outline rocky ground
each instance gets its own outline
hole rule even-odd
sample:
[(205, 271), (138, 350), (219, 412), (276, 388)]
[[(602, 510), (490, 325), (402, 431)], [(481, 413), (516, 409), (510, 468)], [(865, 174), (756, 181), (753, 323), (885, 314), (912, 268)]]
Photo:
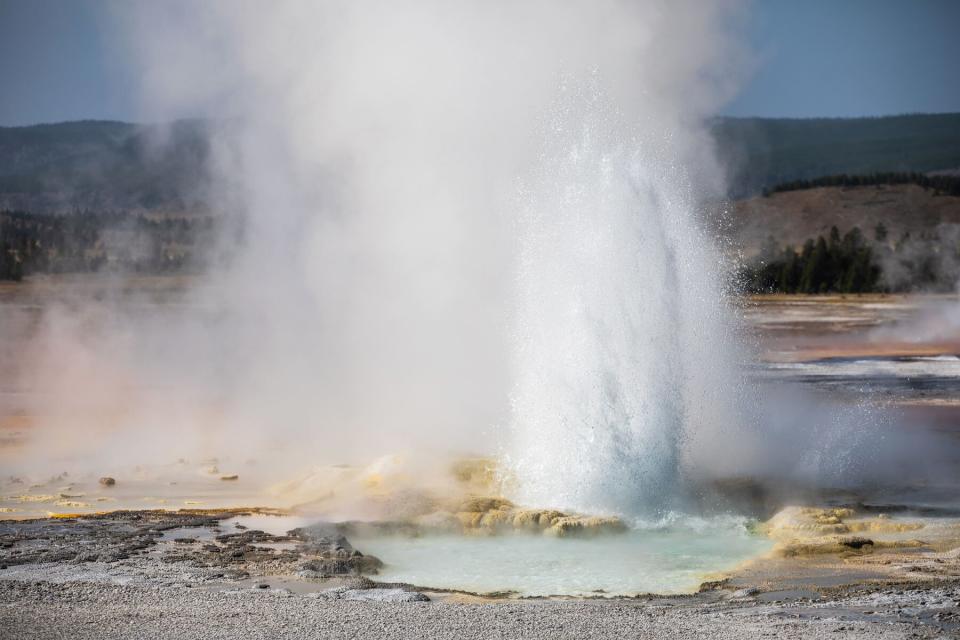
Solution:
[(320, 525), (296, 529), (281, 535), (236, 526), (242, 510), (165, 512), (159, 511), (118, 512), (78, 518), (0, 522), (0, 638), (313, 638), (457, 637), (592, 638), (608, 637), (733, 638), (784, 637), (921, 638), (960, 637), (960, 582), (952, 571), (918, 575), (911, 580), (877, 580), (854, 587), (785, 586), (784, 580), (774, 587), (760, 579), (756, 566), (735, 579), (713, 583), (694, 596), (599, 599), (494, 599), (372, 581), (380, 561), (353, 548), (336, 525)]
[(186, 584), (166, 586), (123, 586), (84, 582), (63, 583), (0, 581), (0, 635), (5, 638), (201, 638), (205, 639), (274, 638), (711, 638), (937, 638), (956, 637), (958, 588), (903, 591), (837, 599), (822, 603), (764, 603), (751, 599), (717, 601), (547, 600), (476, 603), (447, 600), (392, 602), (379, 598), (361, 599), (362, 590), (343, 598), (318, 597), (279, 590), (203, 590)]

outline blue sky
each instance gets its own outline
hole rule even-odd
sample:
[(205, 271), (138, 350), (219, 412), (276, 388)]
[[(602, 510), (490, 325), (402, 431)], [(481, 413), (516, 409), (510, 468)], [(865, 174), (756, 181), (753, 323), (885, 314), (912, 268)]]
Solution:
[[(726, 114), (786, 117), (841, 117), (917, 112), (960, 111), (960, 0), (753, 0), (744, 36), (757, 55), (757, 69), (734, 101), (725, 109)], [(106, 0), (0, 0), (0, 125), (18, 125), (88, 118), (136, 120), (135, 83), (113, 45)]]
[(728, 114), (790, 117), (883, 115), (900, 113), (960, 111), (960, 0), (755, 0), (748, 24), (747, 39), (756, 54), (758, 69), (735, 101), (726, 108)]
[(0, 0), (0, 125), (18, 125), (80, 119), (136, 119), (136, 89), (123, 64), (114, 54), (117, 49), (110, 46), (109, 27), (106, 2), (86, 0)]

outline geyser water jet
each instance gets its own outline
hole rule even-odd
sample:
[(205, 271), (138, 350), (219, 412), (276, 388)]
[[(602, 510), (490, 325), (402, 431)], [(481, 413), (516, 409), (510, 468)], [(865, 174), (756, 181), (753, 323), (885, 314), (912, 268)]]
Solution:
[(699, 428), (718, 428), (736, 413), (737, 373), (731, 364), (729, 314), (723, 301), (724, 265), (698, 220), (697, 194), (675, 145), (675, 131), (660, 119), (639, 120), (619, 109), (605, 92), (603, 74), (598, 72), (585, 85), (566, 83), (546, 132), (546, 142), (539, 164), (523, 190), (518, 224), (519, 250), (513, 354), (512, 438), (508, 453), (521, 502), (598, 512), (651, 516), (681, 505), (683, 448)]

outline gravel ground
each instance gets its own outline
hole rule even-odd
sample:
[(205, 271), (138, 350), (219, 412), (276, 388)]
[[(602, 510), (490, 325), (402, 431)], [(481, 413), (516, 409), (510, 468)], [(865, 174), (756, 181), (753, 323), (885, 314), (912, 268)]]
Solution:
[[(741, 638), (943, 638), (960, 636), (932, 620), (923, 621), (913, 616), (900, 617), (877, 610), (873, 597), (815, 606), (805, 603), (770, 605), (753, 602), (728, 602), (661, 605), (652, 602), (563, 600), (510, 601), (475, 604), (446, 601), (389, 603), (325, 598), (266, 589), (214, 591), (183, 587), (132, 587), (79, 582), (61, 583), (0, 581), (0, 637), (5, 639), (94, 638), (250, 639), (265, 638), (485, 638), (710, 638), (714, 640)], [(928, 591), (903, 593), (894, 606), (903, 609), (930, 596)], [(960, 596), (955, 589), (946, 599)]]
[[(706, 638), (960, 638), (960, 581), (953, 572), (910, 572), (911, 580), (811, 591), (808, 587), (770, 586), (769, 576), (749, 573), (693, 596), (600, 600), (486, 599), (460, 594), (437, 593), (403, 585), (379, 584), (362, 575), (379, 561), (355, 551), (346, 539), (324, 526), (296, 529), (280, 537), (228, 524), (231, 514), (146, 512), (116, 512), (69, 520), (41, 520), (0, 523), (0, 640), (42, 638), (148, 638), (249, 640), (255, 638)], [(916, 556), (934, 568), (953, 567), (953, 555)], [(776, 574), (790, 574), (789, 567), (774, 566)]]

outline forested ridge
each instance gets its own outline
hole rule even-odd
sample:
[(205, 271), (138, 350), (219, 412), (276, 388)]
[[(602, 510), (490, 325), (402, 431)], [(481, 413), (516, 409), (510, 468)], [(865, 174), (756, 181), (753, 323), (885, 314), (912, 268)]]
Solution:
[(770, 292), (793, 293), (864, 293), (882, 290), (881, 281), (881, 269), (874, 255), (875, 248), (866, 241), (861, 230), (857, 226), (841, 237), (838, 229), (834, 225), (827, 239), (822, 236), (806, 240), (800, 252), (791, 247), (778, 247), (773, 243), (765, 249), (761, 258), (743, 271), (744, 284), (750, 292), (759, 293)]
[(722, 164), (727, 168), (731, 198), (743, 198), (758, 194), (779, 184), (836, 175), (861, 176), (887, 172), (906, 173), (925, 173), (960, 169), (960, 113), (912, 114), (882, 117), (787, 119), (765, 118), (717, 118), (711, 128)]
[(933, 190), (936, 195), (945, 195), (960, 196), (960, 175), (932, 175), (914, 172), (877, 172), (872, 174), (862, 175), (852, 175), (842, 174), (809, 179), (802, 179), (778, 184), (764, 190), (764, 195), (822, 187), (857, 187), (868, 186), (914, 184), (923, 188)]
[[(0, 127), (0, 279), (19, 279), (34, 273), (118, 270), (173, 272), (198, 269), (209, 262), (217, 226), (206, 188), (212, 137), (227, 131), (220, 123), (197, 120), (158, 125), (87, 121), (25, 127)], [(733, 168), (730, 195), (739, 198), (826, 187), (851, 188), (890, 185), (918, 185), (934, 196), (960, 197), (960, 114), (932, 114), (875, 118), (798, 120), (750, 118), (718, 118), (710, 124), (723, 165)], [(924, 230), (890, 239), (884, 228), (846, 228), (804, 238), (832, 222), (809, 228), (778, 246), (772, 235), (782, 223), (781, 212), (773, 208), (754, 229), (772, 236), (760, 255), (739, 270), (740, 281), (747, 290), (815, 293), (953, 289), (960, 274), (959, 230), (924, 222)], [(751, 246), (758, 247), (764, 235), (757, 236)], [(830, 205), (818, 205), (828, 215)]]
[(861, 293), (917, 291), (950, 292), (955, 290), (960, 279), (960, 229), (954, 228), (932, 230), (917, 236), (906, 234), (895, 240), (889, 238), (885, 227), (881, 223), (868, 235), (856, 226), (842, 236), (836, 226), (832, 227), (829, 234), (807, 239), (799, 250), (791, 246), (780, 246), (771, 238), (759, 257), (751, 261), (740, 270), (738, 281), (746, 291), (754, 293)]
[(199, 268), (207, 259), (213, 244), (216, 220), (209, 216), (188, 218), (184, 217), (154, 218), (127, 212), (102, 212), (80, 211), (69, 214), (41, 214), (18, 211), (0, 211), (0, 280), (17, 280), (34, 273), (58, 273), (109, 270), (155, 273), (180, 272)]
[[(102, 121), (82, 121), (19, 127), (0, 127), (0, 209), (69, 213), (77, 209), (186, 211), (194, 213), (205, 204), (208, 161), (214, 140), (230, 141), (230, 123), (204, 120), (184, 120), (158, 125)], [(873, 118), (824, 119), (717, 118), (708, 123), (721, 163), (729, 172), (730, 198), (744, 198), (780, 185), (827, 176), (863, 176), (884, 172), (924, 174), (935, 171), (960, 169), (960, 113), (907, 115)]]

